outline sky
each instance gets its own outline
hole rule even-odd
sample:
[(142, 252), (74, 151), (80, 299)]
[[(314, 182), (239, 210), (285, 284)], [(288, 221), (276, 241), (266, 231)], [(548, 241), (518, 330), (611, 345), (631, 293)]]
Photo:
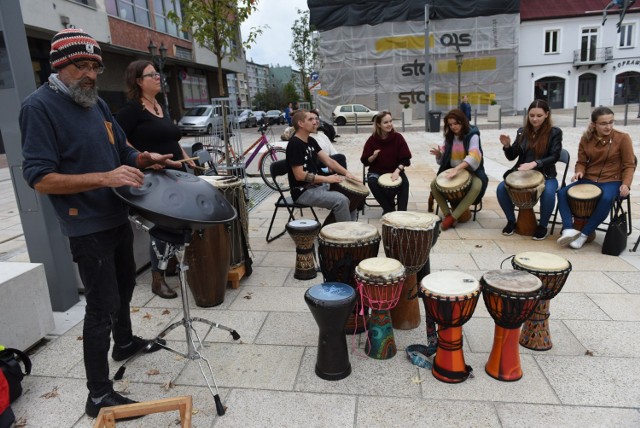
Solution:
[(244, 41), (251, 27), (264, 27), (268, 24), (269, 28), (263, 28), (262, 34), (247, 52), (246, 59), (258, 64), (288, 66), (296, 68), (289, 55), (292, 33), (291, 28), (298, 17), (297, 9), (308, 10), (307, 0), (258, 0), (257, 10), (242, 24), (241, 28)]

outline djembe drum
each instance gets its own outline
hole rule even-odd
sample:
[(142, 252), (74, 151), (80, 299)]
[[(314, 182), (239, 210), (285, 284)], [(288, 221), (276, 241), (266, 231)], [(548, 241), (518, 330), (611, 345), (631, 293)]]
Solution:
[[(363, 184), (355, 180), (346, 177), (342, 182), (337, 183), (333, 183), (329, 186), (331, 191), (336, 191), (343, 194), (348, 197), (350, 202), (349, 206), (349, 210), (352, 211), (359, 209), (364, 203), (369, 193), (369, 189)], [(325, 226), (335, 222), (335, 216), (333, 210), (326, 218), (323, 224)]]
[(296, 261), (295, 265), (294, 278), (302, 280), (314, 279), (317, 275), (314, 254), (314, 242), (320, 230), (320, 223), (313, 219), (301, 219), (299, 220), (293, 220), (287, 223), (285, 227), (292, 239), (296, 245)]
[(514, 205), (519, 208), (518, 215), (516, 223), (515, 232), (524, 236), (532, 236), (536, 230), (537, 222), (533, 208), (537, 203), (545, 188), (545, 183), (544, 176), (541, 172), (534, 170), (528, 170), (526, 171), (515, 171), (506, 176), (505, 183), (505, 187)]
[(379, 359), (388, 359), (393, 357), (397, 351), (389, 309), (393, 308), (398, 302), (405, 278), (405, 269), (398, 260), (384, 257), (376, 257), (362, 260), (355, 269), (355, 280), (364, 305), (371, 308), (372, 312), (367, 323), (368, 328), (365, 349), (365, 353), (372, 358)]
[(532, 314), (540, 298), (541, 282), (537, 277), (527, 272), (519, 270), (491, 270), (482, 275), (481, 282), (483, 298), (488, 311), (495, 322), (494, 341), (488, 361), (485, 366), (485, 372), (496, 379), (504, 381), (518, 381), (522, 376), (522, 371), (520, 359), (519, 346), (520, 327)]
[(391, 311), (391, 316), (394, 328), (406, 330), (418, 327), (421, 318), (417, 296), (417, 273), (427, 262), (433, 241), (434, 229), (440, 218), (434, 214), (408, 211), (397, 211), (385, 214), (381, 220), (383, 245), (386, 256), (398, 260), (404, 265), (407, 277), (404, 282), (402, 294), (398, 303)]
[(448, 383), (457, 383), (462, 382), (468, 378), (472, 370), (470, 366), (466, 365), (463, 352), (463, 345), (462, 326), (470, 319), (474, 312), (480, 295), (480, 284), (473, 276), (461, 272), (451, 271), (440, 271), (428, 275), (421, 280), (420, 290), (427, 316), (438, 324), (437, 333), (438, 337), (437, 348), (432, 369), (433, 376), (440, 381)]
[[(567, 192), (567, 199), (573, 218), (573, 227), (577, 230), (582, 230), (586, 224), (595, 209), (603, 191), (597, 185), (586, 183), (582, 183), (570, 187)], [(586, 242), (592, 242), (596, 236), (595, 230), (588, 237)]]
[[(361, 261), (378, 255), (381, 238), (377, 228), (370, 224), (355, 222), (339, 222), (322, 227), (318, 237), (318, 257), (321, 270), (325, 282), (338, 282), (345, 283), (356, 289), (357, 285), (355, 281), (355, 269)], [(365, 329), (366, 308), (362, 307), (359, 298), (354, 311), (349, 317), (344, 328), (346, 334), (362, 333)], [(357, 321), (360, 314), (363, 318), (361, 322)]]
[[(466, 169), (458, 172), (455, 177), (449, 179), (446, 175), (448, 170), (446, 170), (437, 175), (435, 185), (436, 187), (449, 203), (452, 211), (453, 211), (468, 192), (472, 182), (472, 174)], [(462, 223), (467, 222), (471, 217), (471, 212), (467, 209), (460, 217), (458, 221)]]
[(384, 192), (389, 198), (395, 198), (398, 192), (403, 181), (401, 176), (398, 176), (398, 179), (396, 181), (392, 181), (392, 175), (394, 175), (390, 173), (386, 173), (379, 176), (377, 181), (378, 185)]
[(514, 269), (526, 271), (538, 277), (542, 281), (541, 297), (531, 317), (523, 324), (520, 336), (519, 343), (526, 348), (542, 351), (552, 348), (551, 334), (549, 330), (550, 302), (562, 289), (572, 269), (571, 263), (562, 257), (553, 254), (541, 252), (524, 252), (514, 256), (511, 262)]
[(344, 332), (344, 325), (356, 302), (356, 294), (354, 288), (346, 284), (333, 282), (326, 282), (309, 288), (305, 293), (305, 300), (319, 328), (318, 349), (315, 371), (320, 378), (327, 380), (340, 380), (350, 375), (351, 369), (346, 339)]

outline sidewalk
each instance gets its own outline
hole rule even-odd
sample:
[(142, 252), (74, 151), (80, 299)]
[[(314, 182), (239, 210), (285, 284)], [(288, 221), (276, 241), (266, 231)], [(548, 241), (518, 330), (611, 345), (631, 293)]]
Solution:
[[(474, 368), (475, 377), (455, 385), (438, 382), (429, 371), (411, 365), (404, 352), (407, 345), (427, 342), (423, 323), (414, 330), (394, 332), (399, 353), (391, 360), (379, 361), (363, 356), (364, 338), (348, 336), (353, 373), (337, 383), (322, 380), (314, 374), (319, 330), (305, 303), (304, 292), (323, 278), (304, 281), (294, 279), (295, 246), (287, 234), (268, 245), (265, 238), (276, 198), (273, 194), (251, 211), (249, 221), (254, 273), (241, 281), (240, 289), (227, 289), (224, 303), (214, 308), (191, 307), (192, 314), (236, 329), (242, 338), (235, 343), (226, 332), (196, 328), (205, 342), (203, 353), (211, 362), (227, 413), (218, 418), (214, 403), (196, 364), (162, 351), (138, 359), (127, 368), (124, 381), (114, 385), (135, 400), (149, 400), (182, 395), (193, 395), (193, 427), (387, 427), (391, 426), (590, 427), (640, 427), (640, 272), (640, 255), (626, 250), (619, 258), (600, 254), (603, 234), (579, 251), (556, 246), (559, 230), (542, 242), (515, 235), (507, 237), (500, 233), (506, 222), (495, 197), (495, 189), (510, 163), (504, 158), (498, 138), (502, 132), (513, 136), (523, 117), (504, 118), (502, 131), (479, 122), (489, 185), (478, 219), (442, 233), (430, 256), (432, 270), (461, 270), (479, 279), (487, 270), (500, 268), (503, 259), (526, 250), (555, 253), (569, 260), (574, 267), (561, 293), (552, 300), (550, 324), (554, 348), (543, 353), (520, 348), (524, 377), (518, 382), (498, 382), (483, 371), (493, 342), (494, 324), (481, 298), (471, 319), (463, 328), (465, 361)], [(94, 421), (83, 414), (86, 394), (81, 341), (83, 307), (81, 302), (66, 313), (56, 313), (56, 330), (32, 353), (33, 373), (23, 381), (25, 392), (12, 408), (24, 427), (90, 427)], [(151, 293), (149, 270), (140, 274), (132, 303), (133, 332), (150, 338), (183, 316), (179, 299), (164, 301)], [(407, 172), (411, 185), (409, 210), (427, 211), (428, 186), (438, 167), (427, 149), (441, 140), (441, 133), (424, 133), (415, 122), (410, 131), (403, 133), (414, 155)], [(0, 261), (29, 261), (7, 167), (0, 170)], [(370, 124), (356, 135), (343, 126), (335, 148), (346, 155), (352, 174), (361, 175), (359, 156), (370, 130)], [(578, 142), (586, 121), (573, 128), (571, 115), (559, 113), (553, 119), (563, 128), (564, 144), (575, 162)], [(631, 193), (634, 230), (627, 245), (630, 250), (640, 231), (640, 175), (637, 171)], [(155, 414), (136, 421), (117, 424), (124, 427), (173, 426), (178, 414)], [(636, 153), (640, 153), (640, 119), (627, 126), (615, 125), (632, 136)], [(381, 208), (368, 208), (359, 220), (380, 227)], [(178, 328), (167, 337), (172, 347), (186, 349), (184, 332)], [(275, 227), (284, 228), (287, 216), (279, 213)], [(112, 375), (120, 365), (111, 361)], [(317, 210), (322, 218), (328, 212)]]

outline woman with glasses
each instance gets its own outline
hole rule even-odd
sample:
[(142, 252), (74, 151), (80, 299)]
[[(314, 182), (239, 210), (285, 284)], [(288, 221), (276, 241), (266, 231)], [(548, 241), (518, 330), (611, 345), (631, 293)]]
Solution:
[(439, 166), (438, 175), (443, 173), (446, 178), (453, 179), (461, 170), (468, 170), (471, 174), (471, 184), (466, 194), (453, 210), (449, 208), (446, 198), (438, 188), (435, 179), (431, 184), (431, 193), (445, 215), (440, 227), (443, 231), (453, 227), (461, 216), (467, 211), (472, 204), (479, 203), (485, 192), (488, 182), (488, 178), (485, 173), (483, 163), (483, 156), (478, 128), (469, 124), (467, 117), (461, 109), (453, 109), (444, 118), (444, 140), (440, 146), (431, 149), (430, 153), (434, 155)]
[[(129, 143), (140, 151), (157, 152), (163, 154), (173, 154), (173, 160), (187, 159), (187, 155), (180, 145), (181, 133), (179, 129), (170, 118), (168, 113), (156, 99), (161, 89), (160, 75), (151, 62), (144, 60), (138, 60), (130, 63), (125, 72), (125, 82), (127, 87), (129, 100), (118, 112), (116, 118), (126, 135)], [(168, 299), (177, 298), (177, 293), (166, 284), (164, 277), (164, 271), (159, 270), (157, 256), (153, 247), (154, 241), (159, 252), (164, 253), (164, 243), (152, 237), (150, 247), (150, 256), (152, 267), (152, 292), (160, 297)], [(184, 162), (191, 167), (195, 166), (195, 162), (191, 160)]]
[[(575, 173), (572, 179), (573, 183), (561, 189), (558, 193), (558, 204), (563, 224), (563, 230), (557, 242), (562, 246), (569, 245), (575, 249), (581, 248), (585, 243), (588, 237), (608, 215), (611, 207), (617, 197), (628, 197), (635, 168), (635, 159), (632, 142), (629, 135), (614, 129), (614, 112), (606, 107), (598, 107), (591, 113), (591, 120), (579, 143), (578, 152), (578, 157), (575, 167)], [(572, 223), (572, 215), (568, 202), (568, 191), (570, 187), (581, 183), (593, 184), (600, 188), (602, 194), (593, 212), (582, 230), (574, 230)]]
[[(411, 152), (403, 136), (394, 129), (392, 117), (390, 111), (383, 111), (374, 116), (373, 127), (373, 132), (366, 142), (361, 157), (361, 161), (364, 166), (368, 166), (367, 181), (369, 188), (377, 201), (383, 209), (383, 215), (389, 212), (395, 211), (395, 199), (397, 195), (397, 211), (406, 211), (409, 197), (409, 181), (404, 171), (406, 167), (410, 166)], [(391, 185), (400, 180), (400, 184), (396, 186), (383, 188), (378, 184), (378, 180), (382, 174), (391, 174)]]
[[(512, 145), (509, 135), (500, 135), (500, 142), (502, 143), (505, 156), (509, 161), (517, 158), (516, 164), (504, 174), (504, 178), (514, 171), (521, 171), (536, 170), (544, 174), (545, 188), (540, 197), (540, 216), (538, 225), (533, 234), (532, 240), (544, 240), (547, 235), (547, 226), (555, 205), (555, 196), (558, 185), (556, 177), (557, 173), (555, 165), (559, 158), (562, 148), (562, 131), (558, 128), (552, 126), (551, 112), (548, 103), (543, 100), (534, 100), (528, 108), (526, 125), (518, 129), (516, 139)], [(507, 224), (502, 231), (503, 235), (512, 235), (516, 228), (516, 220), (513, 203), (509, 195), (504, 181), (497, 186), (497, 195), (498, 201), (507, 219)]]

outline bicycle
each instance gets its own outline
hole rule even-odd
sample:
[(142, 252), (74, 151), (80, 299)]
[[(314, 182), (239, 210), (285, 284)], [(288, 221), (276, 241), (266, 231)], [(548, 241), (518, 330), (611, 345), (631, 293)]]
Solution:
[[(277, 178), (277, 186), (272, 177), (270, 171), (270, 165), (277, 160), (281, 160), (286, 158), (286, 149), (273, 145), (269, 140), (266, 135), (269, 128), (268, 124), (261, 124), (258, 129), (261, 135), (258, 139), (239, 155), (236, 154), (231, 144), (227, 144), (230, 161), (232, 168), (242, 167), (246, 171), (249, 166), (264, 146), (267, 149), (260, 157), (258, 161), (258, 169), (261, 177), (267, 186), (272, 189), (285, 191), (289, 190), (289, 185), (287, 176), (281, 176)], [(224, 144), (221, 146), (210, 146), (209, 150), (212, 154), (213, 164), (216, 166), (222, 166), (227, 162)], [(247, 155), (249, 155), (245, 163), (244, 159)], [(271, 132), (272, 139), (273, 141), (273, 133)], [(219, 167), (215, 169), (223, 169)]]

